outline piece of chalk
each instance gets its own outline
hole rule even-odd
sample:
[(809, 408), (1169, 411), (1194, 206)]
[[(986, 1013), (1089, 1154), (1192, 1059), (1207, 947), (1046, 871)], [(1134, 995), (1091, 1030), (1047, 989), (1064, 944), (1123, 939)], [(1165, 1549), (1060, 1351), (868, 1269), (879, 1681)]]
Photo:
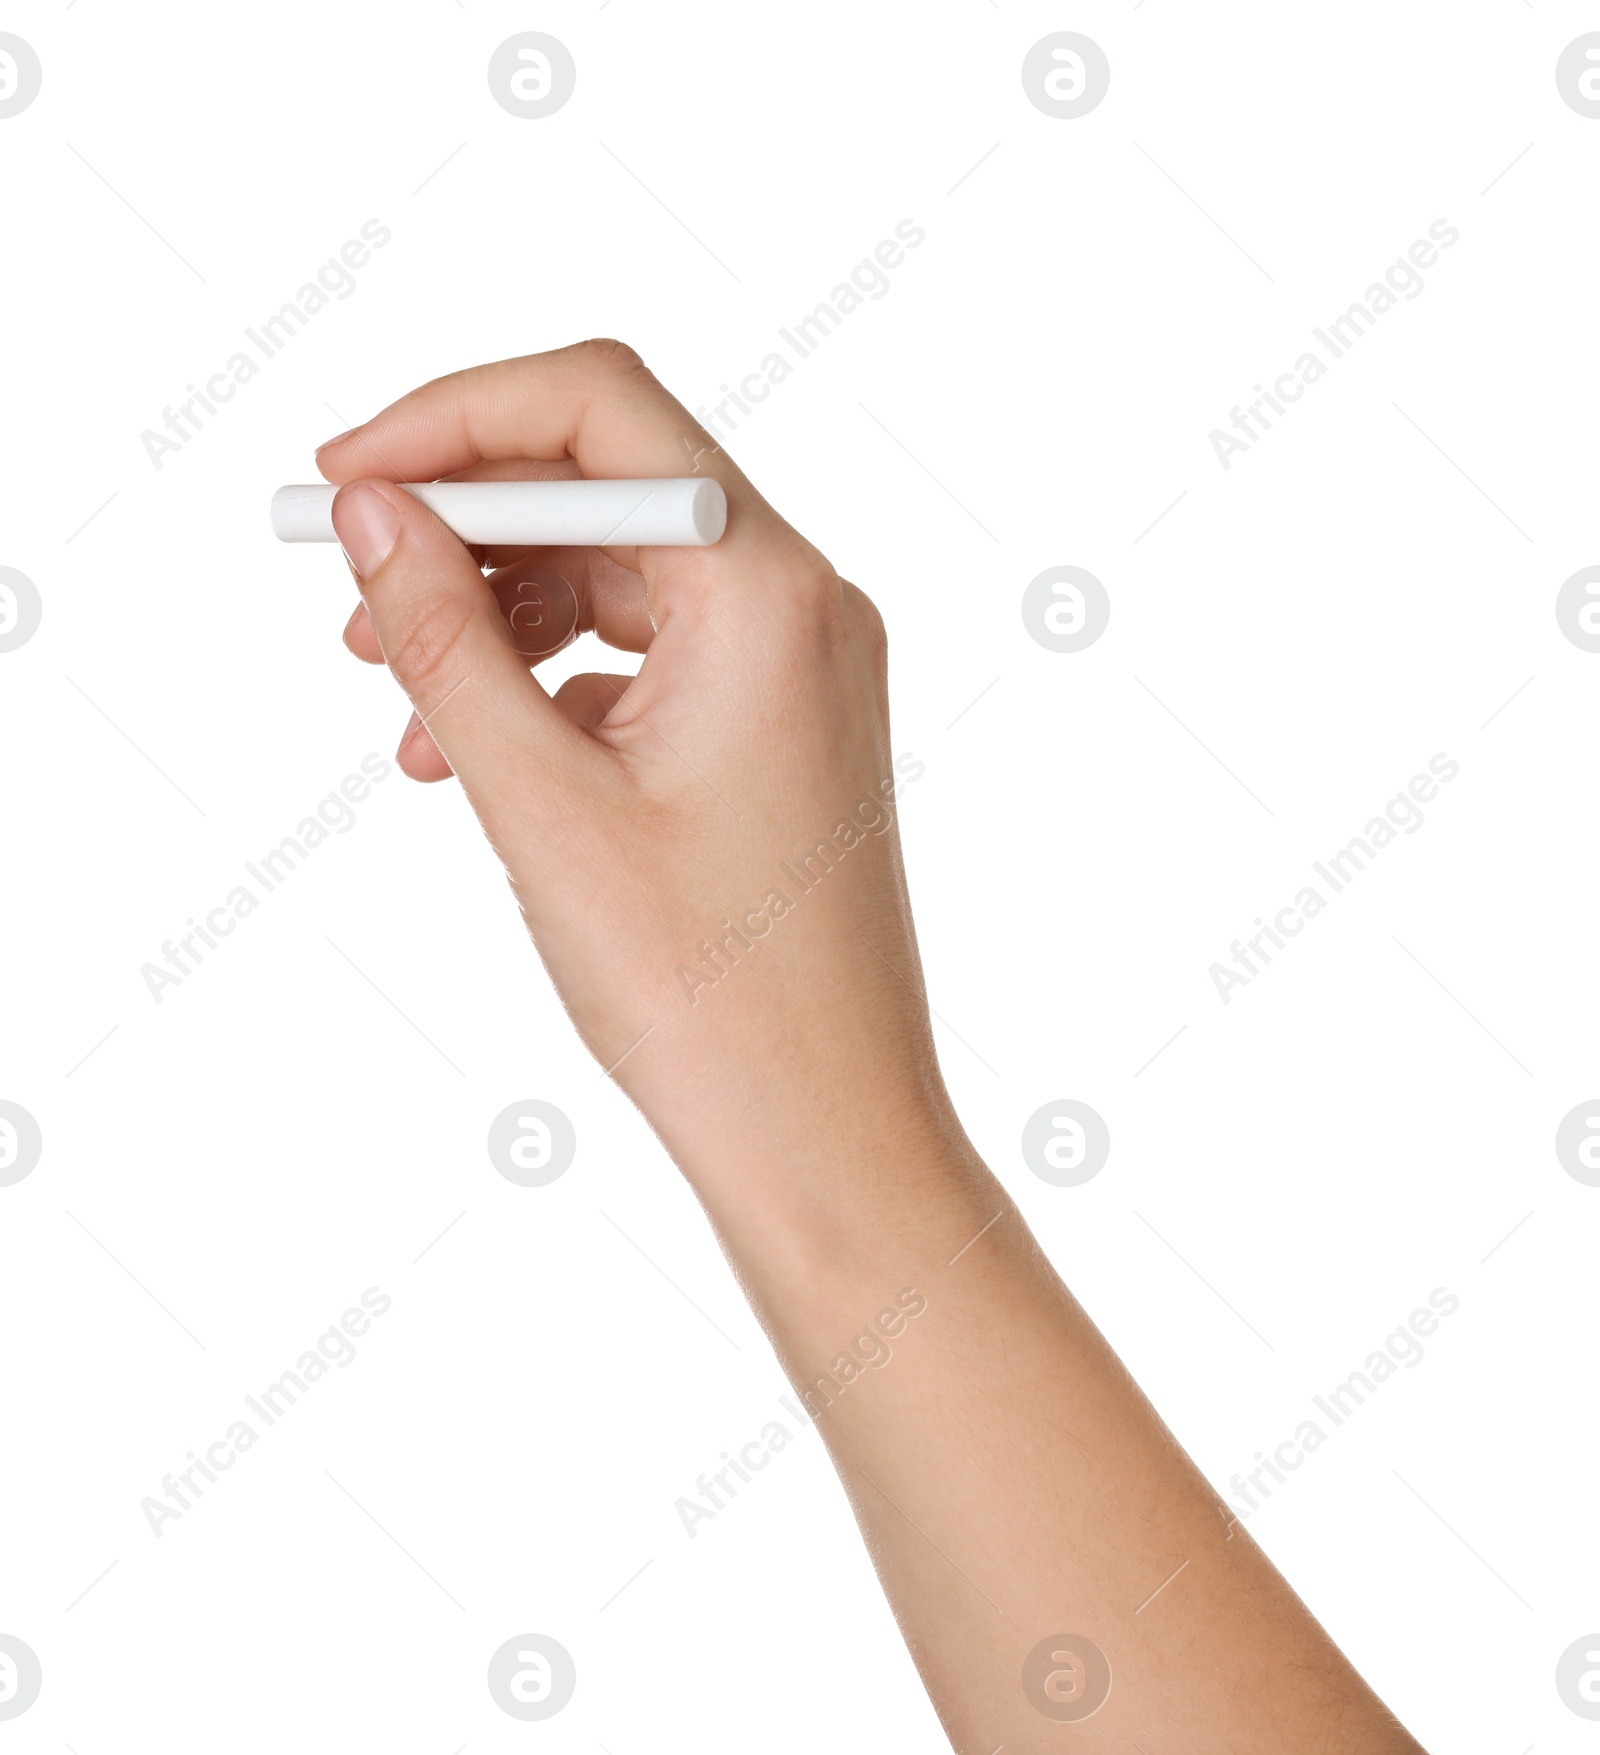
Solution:
[[(714, 479), (694, 477), (651, 480), (586, 480), (451, 482), (400, 485), (430, 508), (463, 542), (511, 547), (631, 545), (709, 546), (720, 540), (726, 526), (727, 504), (723, 487)], [(331, 511), (337, 487), (316, 484), (283, 486), (272, 496), (271, 523), (274, 534), (284, 542), (336, 542)]]

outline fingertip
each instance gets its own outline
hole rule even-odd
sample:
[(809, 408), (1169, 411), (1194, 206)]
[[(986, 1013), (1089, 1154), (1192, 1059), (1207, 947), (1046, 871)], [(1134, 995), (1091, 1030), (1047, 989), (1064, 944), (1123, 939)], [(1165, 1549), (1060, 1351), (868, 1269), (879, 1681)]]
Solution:
[(333, 482), (340, 478), (337, 463), (341, 448), (360, 428), (350, 428), (318, 446), (314, 454), (314, 460), (319, 471), (327, 481)]
[(453, 770), (417, 713), (413, 710), (396, 749), (396, 765), (411, 779), (425, 783), (435, 782), (453, 777)]
[(552, 697), (554, 705), (572, 723), (583, 730), (596, 731), (609, 720), (635, 679), (632, 675), (612, 673), (580, 673), (568, 678)]
[(385, 661), (365, 602), (359, 602), (344, 627), (342, 637), (343, 643), (352, 654), (362, 661), (379, 666)]

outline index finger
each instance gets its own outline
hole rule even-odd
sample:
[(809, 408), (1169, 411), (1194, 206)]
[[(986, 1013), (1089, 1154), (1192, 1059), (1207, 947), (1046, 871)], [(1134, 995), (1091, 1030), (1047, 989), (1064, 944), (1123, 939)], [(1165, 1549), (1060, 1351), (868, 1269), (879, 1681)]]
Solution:
[(585, 478), (644, 479), (700, 474), (719, 480), (729, 500), (727, 533), (712, 550), (640, 550), (641, 570), (669, 570), (674, 578), (713, 582), (737, 569), (746, 577), (753, 561), (767, 568), (789, 562), (814, 573), (822, 558), (773, 510), (710, 435), (657, 380), (634, 350), (615, 340), (592, 340), (559, 350), (467, 369), (420, 386), (360, 426), (325, 444), (317, 454), (318, 469), (334, 484), (374, 477), (396, 481), (430, 481), (485, 463), (519, 459), (547, 462), (575, 461)]

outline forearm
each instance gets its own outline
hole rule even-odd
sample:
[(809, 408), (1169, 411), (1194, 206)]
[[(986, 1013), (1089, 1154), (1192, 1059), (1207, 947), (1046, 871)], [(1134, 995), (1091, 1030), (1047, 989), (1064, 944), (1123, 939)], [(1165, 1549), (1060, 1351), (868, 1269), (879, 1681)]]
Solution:
[[(1010, 1199), (979, 1161), (952, 1118), (932, 1114), (920, 1135), (903, 1127), (776, 1178), (739, 1178), (737, 1199), (721, 1200), (720, 1164), (686, 1165), (785, 1367), (832, 1454), (905, 1637), (958, 1751), (1059, 1749), (1065, 1723), (1083, 1751), (1181, 1745), (1276, 1755), (1291, 1746), (1391, 1753), (1416, 1750), (1204, 1481), (1045, 1259)], [(1093, 1656), (1054, 1657), (1062, 1634), (1092, 1641), (1110, 1667), (1111, 1691), (1101, 1706)]]

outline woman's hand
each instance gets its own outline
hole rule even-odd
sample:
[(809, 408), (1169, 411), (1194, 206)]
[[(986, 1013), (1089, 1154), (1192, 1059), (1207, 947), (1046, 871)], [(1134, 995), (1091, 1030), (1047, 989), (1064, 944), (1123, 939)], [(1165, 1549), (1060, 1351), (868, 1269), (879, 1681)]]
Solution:
[[(415, 708), (398, 755), (403, 770), (421, 780), (456, 773), (507, 871), (532, 935), (587, 1045), (643, 1108), (678, 1159), (706, 1180), (754, 1156), (776, 1165), (802, 1156), (868, 1100), (888, 1128), (949, 1125), (932, 1051), (895, 824), (883, 623), (870, 601), (785, 523), (625, 345), (599, 341), (467, 371), (424, 386), (318, 452), (322, 472), (342, 487), (333, 517), (363, 595), (345, 638), (360, 657), (387, 661)], [(652, 478), (693, 470), (719, 479), (730, 501), (726, 534), (715, 547), (473, 553), (395, 481), (570, 475)], [(646, 655), (637, 677), (585, 673), (548, 696), (529, 664), (591, 629), (610, 645)]]

